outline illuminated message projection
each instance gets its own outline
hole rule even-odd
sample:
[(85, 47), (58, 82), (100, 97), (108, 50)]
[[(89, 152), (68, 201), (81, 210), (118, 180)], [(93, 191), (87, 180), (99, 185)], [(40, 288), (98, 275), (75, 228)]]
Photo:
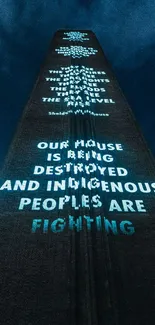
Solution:
[[(132, 213), (137, 212), (141, 213), (146, 212), (143, 200), (134, 199), (136, 200), (122, 199), (122, 193), (141, 193), (146, 194), (155, 192), (155, 182), (131, 182), (125, 180), (129, 170), (123, 167), (116, 167), (116, 163), (111, 152), (116, 151), (120, 152), (124, 150), (121, 144), (106, 143), (97, 143), (91, 139), (86, 142), (83, 140), (77, 140), (74, 144), (74, 150), (70, 150), (70, 145), (69, 140), (58, 143), (50, 143), (42, 142), (38, 143), (38, 149), (46, 152), (51, 151), (46, 154), (48, 163), (52, 161), (53, 164), (44, 166), (36, 165), (33, 171), (33, 175), (37, 175), (40, 179), (42, 175), (52, 175), (52, 179), (46, 181), (46, 191), (52, 193), (58, 193), (57, 198), (49, 197), (43, 200), (41, 197), (32, 199), (28, 197), (21, 198), (19, 205), (19, 210), (24, 210), (28, 208), (32, 210), (42, 210), (49, 211), (58, 210), (63, 211), (65, 207), (72, 208), (77, 211), (82, 208), (93, 209), (103, 207), (103, 196), (105, 192), (110, 193), (121, 193), (119, 200), (113, 199), (109, 200), (108, 211), (113, 212), (119, 212), (123, 213), (128, 212)], [(32, 232), (35, 232), (38, 228), (42, 228), (45, 233), (50, 230), (57, 232), (62, 232), (68, 220), (70, 229), (74, 228), (78, 231), (82, 230), (82, 218), (86, 219), (88, 231), (91, 229), (91, 224), (96, 222), (98, 231), (102, 229), (102, 218), (107, 232), (112, 231), (114, 235), (118, 234), (118, 226), (115, 220), (110, 221), (104, 216), (97, 216), (95, 219), (88, 215), (80, 216), (77, 219), (73, 216), (69, 215), (67, 220), (64, 221), (63, 217), (53, 221), (48, 220), (34, 219), (32, 225)], [(9, 179), (0, 188), (0, 190), (5, 190), (38, 191), (41, 186), (42, 182), (32, 180), (28, 182), (25, 180), (21, 181), (17, 181), (12, 185)], [(125, 234), (129, 235), (133, 234), (135, 230), (130, 221), (126, 220), (120, 223), (120, 230)], [(116, 177), (121, 179), (121, 181), (107, 181), (107, 179), (115, 179)], [(84, 194), (86, 190), (92, 194)], [(51, 228), (48, 226), (51, 221)]]
[(55, 112), (49, 111), (48, 115), (67, 115), (72, 113), (75, 114), (90, 114), (96, 116), (109, 116), (109, 113), (105, 113), (95, 112), (92, 104), (115, 104), (115, 101), (111, 98), (103, 98), (103, 94), (106, 93), (106, 89), (99, 84), (105, 84), (111, 81), (106, 77), (106, 73), (103, 71), (96, 71), (92, 68), (90, 68), (83, 66), (71, 66), (67, 67), (63, 67), (59, 70), (49, 70), (49, 74), (53, 77), (45, 77), (46, 82), (52, 82), (52, 87), (49, 87), (53, 94), (54, 92), (55, 97), (42, 97), (42, 101), (45, 103), (60, 103), (62, 100), (66, 105), (70, 109), (66, 111)]
[[(34, 325), (155, 325), (155, 178), (155, 163), (132, 114), (131, 110), (122, 93), (118, 84), (95, 36), (91, 31), (83, 30), (79, 31), (61, 30), (55, 34), (46, 60), (34, 87), (1, 172), (0, 183), (0, 267), (1, 281), (0, 300), (1, 324)], [(70, 46), (72, 41), (76, 41), (76, 46)], [(80, 46), (81, 42), (87, 47)]]
[[(18, 208), (19, 210), (48, 211), (65, 211), (63, 209), (80, 211), (93, 209), (93, 214), (96, 214), (95, 209), (103, 206), (103, 197), (105, 192), (109, 194), (110, 198), (106, 204), (109, 212), (113, 213), (120, 212), (125, 214), (127, 212), (133, 213), (137, 212), (142, 213), (146, 212), (145, 204), (142, 199), (123, 199), (123, 194), (131, 193), (144, 195), (155, 191), (155, 182), (147, 182), (141, 181), (133, 182), (126, 179), (130, 173), (125, 167), (116, 167), (116, 162), (112, 153), (117, 151), (119, 155), (124, 149), (121, 143), (100, 143), (90, 139), (86, 141), (82, 139), (74, 142), (72, 151), (69, 140), (61, 142), (39, 142), (36, 148), (46, 154), (46, 159), (48, 163), (45, 165), (35, 165), (33, 171), (33, 175), (37, 175), (40, 180), (15, 180), (14, 182), (7, 180), (1, 185), (0, 191), (23, 191), (34, 192), (45, 191), (53, 195), (47, 198), (37, 197), (21, 197)], [(96, 222), (97, 230), (102, 230), (103, 225), (108, 233), (111, 232), (116, 236), (120, 231), (127, 235), (133, 234), (135, 230), (132, 224), (129, 220), (124, 220), (119, 223), (115, 220), (109, 221), (104, 214), (96, 216), (93, 218), (89, 215), (85, 215), (77, 217), (70, 215), (64, 220), (62, 212), (62, 216), (54, 220), (44, 219), (34, 219), (32, 223), (32, 232), (36, 232), (41, 227), (44, 234), (49, 231), (62, 232), (67, 223), (70, 230), (74, 229), (78, 231), (82, 230), (82, 219), (86, 220), (88, 230), (91, 230), (91, 225)], [(115, 193), (120, 193), (119, 199), (115, 199)], [(49, 179), (45, 179), (45, 175), (48, 175)], [(113, 198), (110, 197), (113, 193)]]
[(75, 46), (70, 45), (72, 46), (68, 47), (65, 47), (63, 46), (57, 49), (54, 50), (59, 54), (61, 54), (65, 56), (71, 56), (73, 58), (90, 57), (88, 56), (94, 55), (99, 51), (91, 47)]
[(67, 32), (63, 34), (67, 36), (68, 37), (63, 37), (64, 40), (75, 41), (77, 41), (81, 42), (89, 40), (90, 39), (84, 36), (88, 35), (87, 33), (75, 32)]

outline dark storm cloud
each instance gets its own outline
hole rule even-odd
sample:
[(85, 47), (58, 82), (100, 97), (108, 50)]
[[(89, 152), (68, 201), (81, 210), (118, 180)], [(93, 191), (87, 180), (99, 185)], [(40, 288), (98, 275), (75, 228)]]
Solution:
[(0, 161), (2, 162), (6, 153), (21, 114), (30, 94), (35, 81), (39, 72), (40, 65), (44, 59), (50, 42), (53, 35), (56, 30), (62, 28), (85, 29), (90, 29), (94, 31), (104, 51), (112, 66), (122, 88), (129, 102), (155, 155), (155, 145), (153, 141), (155, 125), (154, 103), (155, 97), (154, 93), (155, 77), (155, 1), (146, 0), (144, 1), (110, 0), (98, 1), (75, 0), (61, 1), (42, 1), (32, 0), (30, 1), (0, 0), (0, 52), (1, 96), (0, 100), (1, 110), (0, 147), (1, 152)]

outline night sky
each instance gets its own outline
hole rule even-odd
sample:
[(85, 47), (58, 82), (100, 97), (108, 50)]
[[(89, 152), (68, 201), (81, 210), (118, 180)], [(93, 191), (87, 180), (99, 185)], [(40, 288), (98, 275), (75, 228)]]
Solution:
[(132, 109), (145, 138), (153, 154), (155, 155), (155, 82), (155, 0), (68, 0), (64, 1), (60, 0), (50, 0), (46, 1), (38, 0), (21, 1), (13, 0), (0, 0), (0, 65), (1, 87), (0, 96), (1, 116), (0, 139), (0, 167), (3, 165), (5, 157), (23, 111), (31, 92), (40, 70), (40, 66), (44, 60), (50, 43), (55, 32), (59, 29), (88, 29), (93, 31), (98, 39), (124, 93)]

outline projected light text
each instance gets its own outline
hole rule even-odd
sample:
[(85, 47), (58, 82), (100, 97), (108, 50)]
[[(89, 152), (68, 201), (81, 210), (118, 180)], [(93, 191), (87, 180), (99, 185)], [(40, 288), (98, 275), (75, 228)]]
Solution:
[(90, 57), (88, 56), (94, 55), (99, 51), (91, 47), (76, 46), (72, 46), (72, 44), (70, 47), (66, 47), (62, 46), (59, 48), (54, 50), (59, 54), (61, 54), (65, 56), (71, 56), (73, 58)]
[(87, 33), (77, 32), (72, 31), (70, 32), (64, 32), (64, 35), (66, 35), (66, 37), (63, 37), (63, 40), (73, 41), (77, 41), (81, 42), (89, 40), (89, 39), (88, 37), (84, 37), (88, 35)]
[[(68, 140), (60, 142), (38, 142), (37, 149), (45, 154), (47, 163), (44, 165), (35, 165), (32, 170), (32, 174), (39, 179), (23, 180), (5, 180), (0, 186), (0, 191), (38, 192), (37, 197), (31, 197), (25, 196), (20, 199), (18, 208), (21, 212), (22, 210), (35, 211), (80, 211), (80, 212), (93, 209), (95, 216), (94, 218), (90, 218), (89, 214), (81, 215), (78, 220), (91, 219), (93, 224), (101, 218), (103, 223), (103, 228), (107, 224), (111, 225), (114, 234), (118, 233), (118, 220), (108, 221), (105, 215), (96, 215), (95, 210), (101, 209), (101, 214), (105, 207), (107, 208), (109, 213), (143, 213), (147, 212), (145, 205), (145, 199), (140, 198), (139, 194), (143, 195), (147, 195), (155, 192), (155, 182), (144, 182), (139, 179), (135, 181), (130, 180), (130, 171), (123, 166), (117, 166), (116, 156), (112, 154), (117, 151), (119, 155), (123, 153), (125, 147), (120, 143), (101, 143), (92, 139), (85, 140), (83, 139), (78, 139), (73, 142)], [(74, 215), (70, 214), (63, 225), (59, 220), (52, 221), (48, 220), (45, 227), (44, 221), (39, 219), (34, 219), (32, 225), (32, 233), (43, 227), (43, 232), (46, 233), (48, 228), (53, 229), (57, 225), (58, 232), (62, 231), (69, 220), (68, 226), (70, 230), (77, 221)], [(134, 234), (132, 224), (128, 231), (124, 230), (123, 234)], [(49, 193), (46, 198), (41, 197), (42, 191)], [(107, 199), (106, 204), (103, 198), (103, 193), (107, 193)], [(125, 197), (125, 193), (132, 193), (132, 198)], [(112, 197), (119, 192), (119, 198)], [(126, 220), (124, 224), (130, 225), (130, 221)], [(124, 229), (120, 222), (119, 229)], [(134, 197), (134, 195), (138, 194), (138, 198)], [(52, 196), (48, 195), (52, 192)], [(88, 229), (92, 229), (89, 225)], [(52, 176), (52, 179), (47, 178)]]
[[(115, 102), (112, 98), (108, 98), (107, 94), (105, 95), (106, 91), (105, 87), (99, 85), (100, 82), (106, 84), (110, 82), (106, 75), (105, 71), (96, 71), (92, 68), (88, 68), (84, 66), (72, 66), (68, 67), (64, 67), (59, 70), (48, 70), (52, 77), (45, 77), (46, 82), (52, 82), (53, 85), (49, 87), (49, 88), (54, 96), (50, 97), (42, 97), (42, 102), (45, 103), (51, 104), (55, 102), (58, 103), (62, 102), (66, 104), (66, 107), (70, 108), (73, 107), (72, 109), (68, 109), (67, 111), (53, 112), (49, 111), (49, 115), (65, 115), (70, 113), (79, 114), (90, 114), (96, 116), (109, 116), (109, 112), (94, 112), (93, 109), (94, 104), (105, 104), (104, 108), (106, 111), (106, 105), (110, 104), (111, 105), (115, 104)], [(54, 74), (57, 77), (53, 77)], [(105, 78), (102, 77), (105, 76)]]

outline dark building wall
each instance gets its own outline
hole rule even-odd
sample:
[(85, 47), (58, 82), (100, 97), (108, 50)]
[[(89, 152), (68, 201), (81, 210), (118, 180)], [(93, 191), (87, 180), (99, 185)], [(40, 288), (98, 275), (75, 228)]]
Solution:
[[(79, 31), (88, 34), (77, 40), (66, 40), (65, 30), (61, 30), (56, 33), (49, 49), (48, 54), (24, 112), (1, 173), (0, 188), (0, 245), (1, 292), (0, 299), (2, 324), (56, 324), (77, 324), (81, 325), (92, 324), (116, 324), (127, 325), (154, 324), (155, 318), (154, 305), (155, 301), (154, 288), (155, 261), (154, 216), (155, 167), (153, 158), (138, 127), (131, 110), (119, 87), (114, 75), (94, 34), (90, 31)], [(62, 53), (60, 48), (69, 47)]]

